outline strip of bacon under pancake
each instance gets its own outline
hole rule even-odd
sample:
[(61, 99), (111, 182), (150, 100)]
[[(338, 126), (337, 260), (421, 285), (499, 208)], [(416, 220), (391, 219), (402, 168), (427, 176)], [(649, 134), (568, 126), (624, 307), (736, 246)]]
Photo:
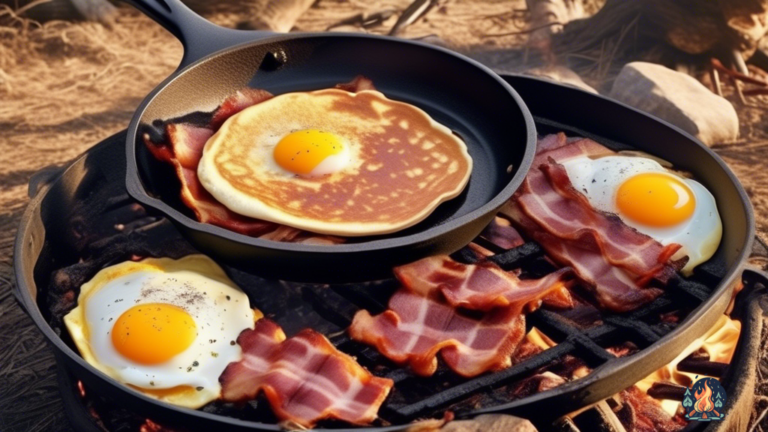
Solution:
[(542, 229), (532, 219), (528, 217), (514, 201), (510, 201), (502, 208), (501, 213), (510, 218), (523, 233), (543, 247), (550, 258), (562, 265), (571, 266), (582, 281), (589, 285), (599, 303), (605, 308), (618, 312), (624, 312), (632, 310), (651, 301), (660, 295), (662, 291), (656, 288), (643, 288), (636, 283), (633, 278), (620, 268), (614, 266), (598, 251), (593, 248), (586, 248), (578, 241), (561, 239)]
[(377, 316), (372, 316), (365, 310), (358, 311), (348, 332), (353, 339), (376, 346), (379, 352), (397, 363), (408, 363), (416, 375), (431, 376), (437, 369), (437, 353), (441, 354), (447, 366), (460, 375), (470, 377), (486, 372), (503, 369), (511, 365), (511, 356), (524, 336), (525, 330), (525, 319), (518, 308), (511, 307), (494, 309), (478, 318), (462, 315), (453, 307), (433, 296), (426, 297), (403, 288), (391, 297), (388, 310)]
[(229, 364), (219, 379), (222, 385), (222, 398), (227, 401), (238, 402), (255, 398), (262, 390), (279, 419), (309, 428), (322, 419), (334, 418), (357, 424), (367, 424), (375, 419), (379, 408), (394, 384), (391, 380), (374, 376), (364, 369), (351, 357), (339, 351), (322, 335), (310, 329), (306, 329), (287, 340), (281, 328), (270, 319), (260, 319), (253, 330), (243, 330), (237, 341), (243, 348), (243, 360)]
[(219, 226), (247, 235), (257, 237), (275, 230), (278, 226), (272, 223), (244, 217), (231, 211), (218, 202), (204, 189), (197, 176), (197, 167), (205, 144), (213, 133), (211, 129), (178, 123), (168, 123), (166, 129), (167, 143), (154, 143), (150, 141), (148, 135), (144, 137), (147, 147), (157, 159), (173, 165), (181, 184), (181, 199), (195, 214), (198, 221)]
[(477, 310), (488, 311), (497, 307), (517, 307), (517, 313), (521, 312), (524, 306), (540, 300), (549, 294), (568, 286), (571, 282), (573, 273), (570, 268), (563, 268), (540, 279), (521, 280), (514, 274), (503, 270), (493, 263), (485, 261), (478, 264), (466, 265), (457, 262), (445, 255), (426, 258), (394, 269), (394, 273), (407, 289), (423, 296), (428, 296), (435, 292), (440, 292), (451, 306)]
[[(206, 142), (227, 119), (248, 107), (260, 103), (273, 97), (270, 93), (264, 90), (247, 88), (239, 91), (225, 100), (213, 113), (210, 123), (206, 128), (185, 123), (167, 123), (166, 128), (167, 142), (156, 143), (151, 141), (149, 134), (144, 135), (145, 144), (156, 159), (173, 165), (181, 184), (181, 198), (185, 205), (193, 211), (198, 221), (215, 225), (243, 234), (275, 241), (318, 244), (334, 244), (343, 242), (342, 238), (315, 234), (293, 228), (243, 216), (233, 212), (217, 201), (202, 185), (197, 176), (197, 168)], [(349, 83), (340, 84), (336, 87), (349, 91), (357, 91), (374, 89), (372, 82), (365, 77), (359, 76)]]
[(238, 91), (234, 94), (226, 99), (222, 103), (214, 112), (209, 127), (213, 130), (218, 130), (225, 121), (234, 115), (247, 108), (272, 98), (274, 96), (265, 90), (259, 89), (245, 88)]

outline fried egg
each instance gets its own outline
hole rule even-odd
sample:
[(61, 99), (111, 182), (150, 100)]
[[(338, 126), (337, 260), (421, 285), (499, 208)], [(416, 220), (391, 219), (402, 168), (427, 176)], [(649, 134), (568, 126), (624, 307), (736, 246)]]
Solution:
[(251, 309), (247, 297), (210, 258), (200, 255), (191, 255), (180, 259), (148, 258), (139, 262), (124, 262), (103, 269), (81, 287), (77, 307), (65, 316), (64, 323), (83, 358), (90, 364), (110, 377), (151, 397), (183, 407), (198, 408), (220, 397), (219, 377), (229, 363), (242, 359), (242, 349), (235, 341), (242, 330), (254, 328), (254, 320), (261, 317), (260, 312)]
[(682, 246), (673, 259), (689, 256), (688, 261), (681, 271), (688, 276), (694, 267), (710, 259), (718, 248), (722, 235), (722, 224), (714, 197), (703, 185), (694, 180), (682, 177), (666, 169), (658, 162), (648, 158), (616, 155), (592, 159), (585, 157), (574, 158), (563, 163), (570, 179), (576, 189), (584, 193), (594, 208), (616, 214), (628, 225), (664, 244), (676, 243)]
[(409, 104), (388, 99), (381, 92), (370, 90), (353, 93), (338, 89), (283, 94), (248, 108), (228, 119), (207, 143), (198, 168), (198, 175), (204, 188), (221, 203), (236, 213), (318, 233), (346, 236), (357, 236), (391, 233), (415, 224), (425, 218), (441, 203), (457, 196), (467, 184), (472, 168), (472, 160), (463, 141), (420, 109)]

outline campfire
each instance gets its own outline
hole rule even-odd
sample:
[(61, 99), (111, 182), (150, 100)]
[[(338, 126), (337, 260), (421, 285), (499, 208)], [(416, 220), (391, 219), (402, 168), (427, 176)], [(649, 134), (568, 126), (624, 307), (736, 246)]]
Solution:
[[(653, 397), (660, 399), (662, 408), (670, 415), (674, 415), (682, 411), (680, 401), (684, 402), (685, 393), (690, 393), (690, 389), (697, 380), (704, 377), (720, 378), (727, 366), (732, 360), (741, 331), (741, 323), (724, 314), (712, 328), (702, 337), (692, 343), (674, 360), (636, 384), (639, 389)], [(693, 402), (688, 406), (682, 405), (687, 408), (693, 406)], [(698, 395), (693, 400), (699, 400)]]

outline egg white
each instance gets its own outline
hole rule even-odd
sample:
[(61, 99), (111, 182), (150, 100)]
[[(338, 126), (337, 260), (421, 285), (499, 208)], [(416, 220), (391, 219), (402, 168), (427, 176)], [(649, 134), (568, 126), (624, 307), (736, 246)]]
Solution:
[[(103, 269), (81, 288), (77, 307), (63, 319), (84, 360), (121, 383), (127, 384), (154, 397), (181, 406), (197, 408), (219, 397), (221, 389), (218, 379), (228, 364), (242, 358), (242, 348), (234, 342), (244, 329), (254, 327), (254, 319), (261, 316), (250, 308), (247, 296), (229, 280), (221, 268), (209, 258), (201, 255), (191, 255), (178, 260), (149, 258), (139, 262), (125, 262)], [(136, 363), (120, 354), (112, 344), (111, 333), (114, 324), (124, 312), (134, 306), (149, 303), (160, 303), (174, 305), (185, 310), (195, 321), (197, 336), (191, 346), (165, 363), (150, 365)]]
[[(641, 157), (623, 156), (608, 156), (595, 159), (580, 157), (567, 160), (563, 164), (574, 187), (586, 195), (591, 205), (597, 209), (616, 214), (628, 225), (666, 245), (676, 243), (682, 246), (673, 259), (689, 256), (688, 262), (681, 270), (683, 274), (689, 275), (696, 266), (710, 259), (719, 246), (722, 235), (722, 224), (714, 197), (703, 185), (696, 181), (678, 176), (666, 169), (657, 161)], [(619, 186), (630, 177), (646, 172), (656, 172), (673, 175), (688, 186), (693, 193), (696, 203), (693, 215), (681, 223), (674, 226), (663, 228), (644, 225), (622, 215), (616, 206), (616, 196)]]

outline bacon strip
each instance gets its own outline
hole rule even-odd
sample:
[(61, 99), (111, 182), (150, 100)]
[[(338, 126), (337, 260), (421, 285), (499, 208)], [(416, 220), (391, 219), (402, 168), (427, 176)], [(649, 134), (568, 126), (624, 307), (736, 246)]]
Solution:
[[(388, 310), (374, 317), (364, 310), (358, 311), (348, 332), (353, 339), (376, 346), (381, 353), (395, 362), (409, 364), (416, 374), (430, 376), (435, 372), (437, 365), (436, 354), (440, 353), (448, 367), (460, 375), (470, 377), (489, 371), (499, 370), (511, 366), (511, 358), (525, 334), (525, 319), (522, 311), (524, 307), (540, 300), (549, 294), (560, 290), (568, 283), (569, 269), (564, 269), (538, 280), (521, 281), (514, 274), (506, 272), (489, 262), (473, 265), (461, 264), (444, 255), (427, 258), (408, 265), (395, 268), (394, 273), (404, 286), (390, 298)], [(461, 312), (460, 307), (481, 310), (484, 314), (471, 316)]]
[(157, 159), (173, 165), (181, 184), (181, 199), (195, 214), (198, 221), (223, 227), (242, 234), (257, 237), (275, 230), (278, 226), (272, 223), (245, 217), (232, 212), (214, 199), (202, 185), (197, 176), (197, 169), (204, 145), (213, 133), (211, 129), (199, 127), (187, 124), (178, 124), (170, 123), (166, 125), (168, 143), (154, 143), (150, 141), (149, 136), (145, 134), (144, 139), (148, 148)]
[(669, 260), (681, 246), (677, 244), (663, 246), (659, 242), (627, 225), (618, 216), (595, 210), (584, 195), (577, 191), (573, 186), (564, 167), (550, 158), (548, 162), (529, 173), (517, 200), (522, 210), (542, 228), (559, 238), (579, 241), (586, 247), (596, 248), (611, 264), (625, 269), (638, 276), (638, 284), (644, 285), (654, 278), (665, 284), (678, 268), (668, 265)]
[(390, 300), (388, 310), (377, 316), (372, 316), (365, 310), (358, 311), (348, 332), (353, 339), (375, 346), (385, 356), (398, 363), (407, 363), (417, 375), (430, 376), (437, 370), (437, 356), (440, 352), (447, 366), (460, 375), (470, 377), (486, 372), (503, 369), (511, 365), (511, 356), (525, 334), (525, 319), (518, 308), (496, 308), (479, 318), (462, 315), (457, 310), (432, 296), (426, 297), (402, 288)]
[[(480, 235), (495, 244), (505, 249), (511, 249), (523, 245), (525, 241), (517, 230), (511, 226), (509, 220), (497, 216), (485, 229)], [(552, 308), (561, 309), (569, 309), (574, 307), (574, 301), (570, 293), (568, 284), (559, 289), (550, 292), (542, 298), (542, 304)], [(493, 254), (489, 251), (472, 243), (468, 246), (477, 254), (480, 260)]]
[(272, 94), (264, 90), (260, 89), (244, 88), (229, 97), (214, 111), (211, 122), (209, 127), (213, 130), (218, 130), (225, 121), (232, 116), (249, 107), (265, 101), (272, 98)]
[[(206, 128), (185, 123), (167, 123), (166, 128), (167, 142), (154, 143), (147, 133), (143, 138), (147, 147), (156, 159), (173, 165), (181, 184), (181, 198), (185, 205), (191, 209), (199, 222), (216, 225), (245, 235), (277, 241), (313, 244), (333, 244), (342, 243), (344, 239), (332, 236), (315, 234), (293, 228), (243, 216), (233, 212), (217, 201), (202, 185), (197, 176), (197, 169), (205, 145), (214, 132), (230, 117), (251, 106), (272, 98), (272, 94), (264, 90), (245, 88), (228, 97), (213, 113), (210, 123)], [(359, 76), (349, 83), (336, 85), (340, 88), (354, 92), (363, 90), (374, 89), (372, 82), (365, 77)]]
[(604, 308), (618, 312), (624, 312), (632, 310), (651, 301), (660, 295), (662, 291), (656, 288), (644, 288), (640, 286), (625, 272), (620, 268), (614, 266), (605, 258), (603, 254), (593, 248), (586, 248), (578, 241), (561, 239), (542, 229), (530, 218), (526, 215), (516, 203), (510, 201), (502, 208), (501, 212), (512, 220), (527, 236), (541, 245), (545, 250), (550, 258), (562, 265), (572, 267), (581, 280), (591, 287), (596, 299)]
[(498, 246), (504, 249), (511, 249), (519, 246), (525, 243), (524, 239), (520, 235), (516, 229), (510, 225), (508, 221), (502, 218), (496, 217), (484, 230), (481, 234), (481, 236)]
[(547, 135), (537, 140), (537, 145), (536, 152), (537, 154), (548, 151), (557, 149), (566, 145), (568, 141), (567, 140), (567, 136), (562, 132), (557, 132), (559, 133)]
[(551, 158), (560, 163), (576, 157), (585, 156), (593, 158), (604, 156), (614, 155), (615, 152), (596, 142), (590, 139), (583, 138), (573, 140), (562, 146), (538, 149), (532, 165), (535, 168), (546, 162)]
[(260, 319), (254, 329), (243, 331), (237, 341), (243, 348), (243, 360), (229, 364), (219, 379), (222, 385), (222, 398), (227, 401), (237, 402), (254, 399), (259, 392), (263, 391), (275, 413), (281, 420), (288, 421), (310, 429), (319, 420), (333, 418), (356, 424), (368, 424), (376, 418), (378, 410), (393, 386), (392, 380), (374, 376), (360, 366), (352, 357), (340, 352), (322, 335), (310, 329), (306, 329), (287, 340), (281, 328), (269, 319)]
[(522, 311), (523, 306), (540, 300), (550, 294), (570, 285), (573, 273), (570, 268), (563, 268), (540, 279), (522, 280), (512, 273), (506, 272), (491, 262), (483, 262), (473, 265), (466, 265), (454, 261), (448, 256), (443, 255), (426, 258), (413, 263), (395, 268), (394, 273), (407, 289), (426, 297), (434, 292), (440, 292), (451, 306), (477, 310), (488, 311), (496, 307), (516, 306), (517, 314)]

